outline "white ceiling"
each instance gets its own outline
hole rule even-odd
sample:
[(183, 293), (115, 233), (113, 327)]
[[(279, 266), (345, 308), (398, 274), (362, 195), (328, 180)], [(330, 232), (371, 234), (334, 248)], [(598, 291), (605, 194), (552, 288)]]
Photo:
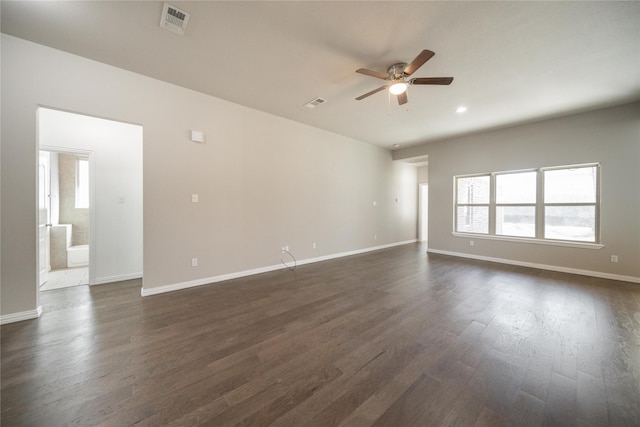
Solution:
[[(79, 55), (340, 134), (389, 148), (398, 143), (402, 148), (460, 134), (634, 101), (640, 99), (640, 2), (397, 2), (364, 1), (342, 2), (284, 1), (233, 2), (203, 1), (170, 3), (192, 14), (184, 37), (159, 27), (163, 3), (154, 1), (129, 2), (5, 1), (1, 5), (2, 32)], [(390, 64), (410, 61), (424, 48), (437, 54), (411, 77), (454, 76), (451, 86), (410, 86), (409, 103), (401, 107), (383, 91), (359, 102), (354, 98), (383, 84), (381, 80), (354, 73), (360, 67), (385, 72)], [(312, 111), (302, 105), (318, 96), (328, 101)], [(459, 104), (469, 107), (465, 114), (454, 113)]]

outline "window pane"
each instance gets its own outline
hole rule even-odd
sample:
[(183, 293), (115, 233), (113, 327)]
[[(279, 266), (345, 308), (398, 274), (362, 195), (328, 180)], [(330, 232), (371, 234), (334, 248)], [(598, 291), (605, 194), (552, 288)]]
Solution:
[(461, 232), (482, 233), (487, 234), (489, 221), (488, 220), (489, 209), (485, 206), (459, 206), (457, 209), (457, 224), (456, 231)]
[(595, 242), (595, 206), (547, 206), (545, 209), (545, 228), (544, 237), (550, 239), (584, 241)]
[(489, 204), (490, 186), (490, 176), (479, 176), (477, 177), (465, 177), (457, 178), (457, 203), (462, 204)]
[(535, 206), (498, 206), (496, 209), (496, 234), (501, 235), (508, 236), (535, 237)]
[(583, 167), (581, 168), (552, 170), (544, 171), (544, 199), (545, 203), (596, 203), (597, 171), (597, 167)]
[(522, 172), (524, 173), (500, 174), (496, 175), (496, 203), (536, 203), (536, 172)]

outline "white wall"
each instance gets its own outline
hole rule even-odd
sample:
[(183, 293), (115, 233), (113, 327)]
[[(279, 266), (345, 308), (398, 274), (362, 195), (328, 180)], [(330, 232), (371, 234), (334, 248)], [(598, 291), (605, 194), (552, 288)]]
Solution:
[[(143, 240), (142, 147), (142, 127), (135, 125), (42, 108), (38, 112), (38, 131), (40, 145), (61, 150), (84, 150), (90, 152), (93, 200), (92, 200), (90, 224), (91, 230), (89, 238), (92, 258), (90, 284), (105, 283), (138, 277), (142, 277), (143, 259)], [(123, 203), (119, 203), (122, 196)]]
[(417, 177), (418, 183), (428, 183), (428, 165), (424, 165), (417, 168)]
[[(280, 264), (280, 247), (286, 245), (302, 260), (416, 239), (416, 167), (391, 160), (390, 151), (245, 107), (3, 34), (2, 41), (2, 315), (37, 309), (36, 274), (36, 110), (39, 105), (142, 125), (144, 132), (143, 150), (144, 234), (143, 288), (147, 290)], [(189, 129), (205, 131), (206, 143), (200, 145), (189, 141)], [(191, 193), (199, 193), (200, 203), (191, 203)], [(190, 267), (193, 257), (199, 258), (199, 267)]]
[[(396, 158), (408, 158), (429, 155), (429, 249), (465, 255), (492, 258), (524, 264), (528, 263), (597, 273), (604, 277), (616, 277), (640, 282), (640, 103), (616, 107), (456, 138), (396, 152)], [(473, 248), (469, 246), (469, 238), (452, 236), (453, 220), (453, 179), (454, 175), (492, 172), (586, 163), (597, 162), (601, 164), (601, 237), (602, 249), (588, 249), (477, 239)], [(619, 256), (619, 263), (611, 263), (609, 257), (614, 254)]]

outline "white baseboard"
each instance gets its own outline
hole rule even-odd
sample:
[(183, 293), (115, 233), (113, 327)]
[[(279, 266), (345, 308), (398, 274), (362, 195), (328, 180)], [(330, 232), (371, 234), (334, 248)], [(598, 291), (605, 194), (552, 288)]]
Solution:
[(417, 242), (417, 239), (410, 240), (388, 244), (372, 247), (350, 251), (334, 254), (313, 258), (298, 261), (297, 264), (301, 265), (324, 261), (349, 256), (365, 253), (388, 248), (404, 245)]
[(0, 325), (17, 322), (25, 320), (29, 320), (37, 318), (42, 314), (43, 310), (41, 306), (38, 306), (35, 310), (31, 310), (15, 313), (0, 316)]
[(276, 265), (274, 266), (270, 266), (215, 276), (167, 285), (150, 288), (146, 288), (142, 287), (141, 294), (143, 297), (190, 288), (214, 283), (248, 276), (268, 272), (285, 268), (283, 265)]
[(464, 253), (454, 252), (428, 248), (426, 252), (479, 260), (499, 263), (520, 266), (552, 271), (581, 275), (600, 278), (622, 281), (636, 283), (640, 283), (640, 277), (620, 275), (602, 272), (565, 267), (534, 263), (511, 260)]
[[(282, 264), (263, 267), (221, 275), (161, 286), (149, 288), (141, 288), (141, 294), (143, 297), (195, 287), (219, 282), (268, 272), (288, 268)], [(411, 240), (399, 242), (361, 249), (333, 254), (319, 257), (306, 259), (297, 261), (297, 265), (303, 265), (354, 255), (407, 244), (414, 243), (418, 240)]]
[(94, 279), (96, 280), (90, 285), (98, 285), (105, 284), (122, 281), (142, 278), (143, 276), (142, 272), (136, 272), (138, 273), (133, 273), (122, 275), (108, 276)]

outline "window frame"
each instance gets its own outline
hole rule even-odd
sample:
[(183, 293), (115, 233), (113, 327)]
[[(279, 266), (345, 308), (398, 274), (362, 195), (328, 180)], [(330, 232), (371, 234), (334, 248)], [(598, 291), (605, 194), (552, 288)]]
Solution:
[[(483, 236), (491, 235), (492, 214), (491, 213), (491, 198), (492, 190), (491, 188), (493, 180), (491, 178), (491, 174), (473, 174), (471, 175), (456, 176), (454, 180), (454, 230), (456, 230), (458, 222), (458, 207), (487, 207), (488, 211), (488, 224), (487, 233), (465, 231), (460, 233)], [(489, 203), (458, 203), (458, 185), (457, 178), (468, 178), (485, 177), (485, 176), (489, 177)]]
[[(601, 166), (597, 163), (593, 164), (588, 164), (561, 166), (540, 168), (540, 177), (539, 175), (541, 189), (539, 190), (542, 194), (540, 220), (542, 224), (540, 239), (548, 240), (574, 242), (580, 242), (594, 244), (600, 244), (600, 186)], [(544, 172), (549, 171), (569, 169), (578, 169), (581, 168), (595, 168), (596, 173), (595, 202), (579, 202), (547, 203), (544, 199), (544, 188), (545, 184), (544, 177)], [(559, 207), (574, 206), (578, 207), (583, 206), (594, 206), (594, 241), (565, 240), (561, 239), (551, 239), (544, 237), (546, 234), (546, 220), (545, 222), (546, 208), (549, 206), (555, 206)]]
[[(459, 237), (469, 237), (493, 240), (515, 241), (529, 243), (577, 247), (583, 247), (596, 249), (604, 247), (601, 243), (600, 228), (601, 165), (597, 163), (584, 163), (586, 164), (565, 165), (528, 169), (473, 174), (453, 175), (454, 196), (453, 203), (453, 228), (452, 235)], [(544, 194), (544, 172), (556, 170), (586, 168), (596, 169), (596, 189), (595, 202), (559, 203), (545, 203)], [(457, 230), (458, 206), (481, 206), (476, 204), (458, 204), (458, 179), (463, 178), (477, 177), (480, 176), (490, 176), (489, 217), (489, 233), (477, 233)], [(545, 208), (548, 206), (593, 206), (595, 211), (594, 218), (594, 241), (572, 240), (545, 238)], [(536, 200), (535, 205), (530, 203), (497, 203), (496, 177), (499, 175), (521, 173), (536, 172)], [(500, 234), (496, 234), (497, 216), (497, 206), (535, 206), (535, 237), (515, 236)]]
[[(540, 195), (538, 191), (540, 187), (538, 182), (539, 176), (538, 170), (534, 169), (527, 169), (523, 170), (498, 172), (491, 173), (492, 179), (492, 203), (493, 212), (491, 226), (492, 224), (492, 235), (501, 237), (530, 238), (537, 238), (540, 228), (537, 220), (538, 218), (538, 207), (537, 207)], [(536, 184), (534, 202), (532, 203), (506, 203), (497, 201), (497, 177), (504, 175), (511, 175), (536, 172)], [(524, 236), (519, 236), (497, 233), (497, 213), (498, 207), (533, 207), (535, 216), (534, 221), (534, 237)]]

